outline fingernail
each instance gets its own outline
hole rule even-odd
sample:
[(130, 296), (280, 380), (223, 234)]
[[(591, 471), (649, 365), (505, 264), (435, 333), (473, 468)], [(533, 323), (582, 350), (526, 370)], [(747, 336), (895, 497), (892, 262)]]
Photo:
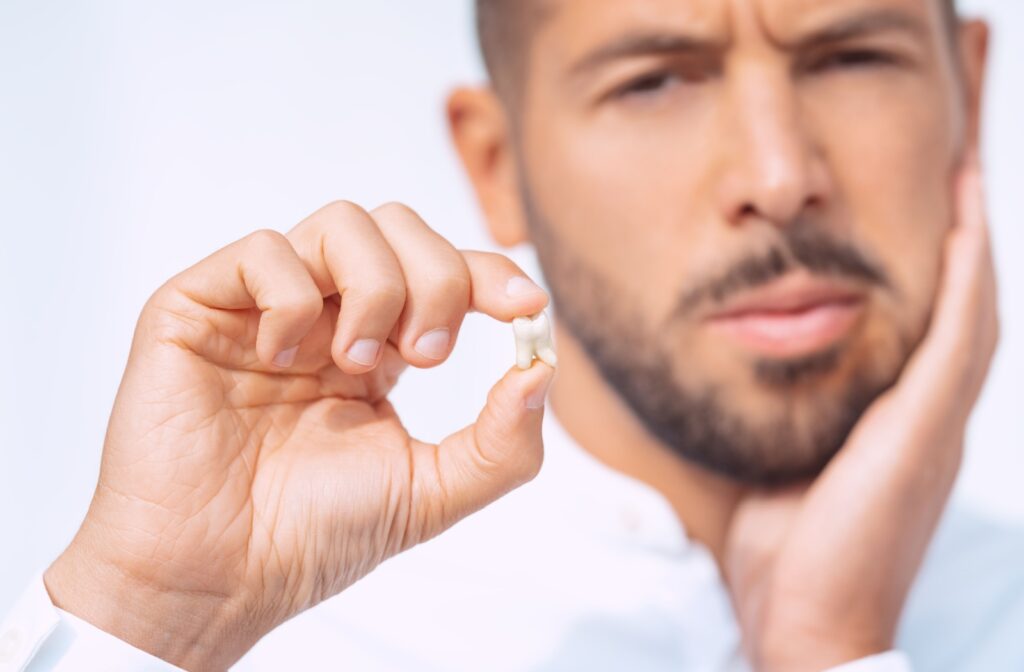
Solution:
[(347, 351), (348, 358), (355, 363), (364, 366), (372, 366), (376, 361), (380, 347), (380, 342), (373, 339), (360, 339), (353, 343)]
[(450, 330), (447, 328), (439, 328), (431, 331), (421, 336), (417, 341), (414, 347), (415, 351), (424, 357), (435, 360), (443, 360), (448, 353), (450, 338)]
[(295, 347), (282, 351), (275, 356), (273, 360), (274, 365), (281, 368), (287, 368), (292, 366), (296, 359), (299, 348), (300, 347), (296, 346)]
[(549, 389), (552, 381), (554, 371), (545, 365), (541, 364), (538, 366), (543, 366), (547, 369), (547, 373), (537, 388), (526, 397), (526, 407), (531, 410), (537, 410), (544, 407)]
[(532, 281), (525, 277), (521, 276), (514, 276), (507, 282), (506, 289), (506, 293), (509, 297), (517, 298), (545, 292), (544, 290)]

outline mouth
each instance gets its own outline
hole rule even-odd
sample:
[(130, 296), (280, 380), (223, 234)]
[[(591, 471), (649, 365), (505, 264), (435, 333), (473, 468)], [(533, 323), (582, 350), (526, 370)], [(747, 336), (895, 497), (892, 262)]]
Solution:
[(849, 334), (863, 315), (866, 299), (865, 293), (835, 280), (817, 278), (804, 271), (789, 274), (769, 284), (739, 294), (706, 317), (705, 322), (712, 332), (727, 339), (742, 349), (763, 357), (784, 359), (813, 355), (833, 346)]

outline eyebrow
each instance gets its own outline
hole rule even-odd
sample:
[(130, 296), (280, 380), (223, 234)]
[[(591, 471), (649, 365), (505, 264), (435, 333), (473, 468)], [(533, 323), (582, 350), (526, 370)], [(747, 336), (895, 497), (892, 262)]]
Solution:
[[(570, 67), (570, 75), (579, 75), (614, 61), (630, 57), (722, 51), (725, 47), (723, 42), (675, 32), (653, 31), (641, 31), (626, 34), (589, 52)], [(887, 9), (857, 14), (814, 31), (795, 41), (795, 48), (811, 48), (873, 34), (892, 31), (910, 33), (919, 37), (928, 35), (927, 27), (918, 19), (900, 11)]]
[(571, 75), (578, 75), (598, 68), (610, 62), (630, 57), (670, 54), (680, 54), (688, 52), (704, 52), (712, 50), (720, 51), (724, 45), (719, 42), (679, 33), (655, 31), (629, 33), (595, 49), (578, 60), (570, 69)]
[(908, 33), (918, 37), (926, 37), (929, 33), (926, 25), (919, 19), (906, 13), (890, 9), (878, 10), (854, 15), (812, 32), (807, 36), (799, 38), (796, 42), (796, 47), (809, 48), (844, 41), (867, 35), (885, 32), (899, 32)]

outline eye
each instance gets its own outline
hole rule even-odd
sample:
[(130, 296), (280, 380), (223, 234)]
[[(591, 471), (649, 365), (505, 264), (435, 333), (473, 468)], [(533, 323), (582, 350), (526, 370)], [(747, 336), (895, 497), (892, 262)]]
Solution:
[(651, 96), (671, 88), (679, 83), (679, 77), (671, 72), (651, 72), (634, 79), (617, 89), (614, 93), (614, 97), (619, 98)]
[(813, 62), (811, 71), (822, 71), (832, 69), (857, 69), (893, 65), (897, 63), (899, 59), (893, 55), (882, 51), (867, 49), (851, 49), (835, 52)]

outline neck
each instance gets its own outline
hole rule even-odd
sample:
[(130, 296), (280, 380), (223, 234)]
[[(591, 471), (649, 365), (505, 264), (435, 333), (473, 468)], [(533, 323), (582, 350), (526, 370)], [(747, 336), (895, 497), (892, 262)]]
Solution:
[(559, 363), (559, 371), (550, 393), (551, 406), (563, 427), (575, 441), (594, 457), (611, 468), (647, 484), (659, 492), (669, 503), (692, 539), (706, 546), (721, 566), (730, 517), (741, 492), (739, 485), (684, 460), (649, 433), (632, 411), (602, 377), (577, 340), (560, 325), (556, 323)]

